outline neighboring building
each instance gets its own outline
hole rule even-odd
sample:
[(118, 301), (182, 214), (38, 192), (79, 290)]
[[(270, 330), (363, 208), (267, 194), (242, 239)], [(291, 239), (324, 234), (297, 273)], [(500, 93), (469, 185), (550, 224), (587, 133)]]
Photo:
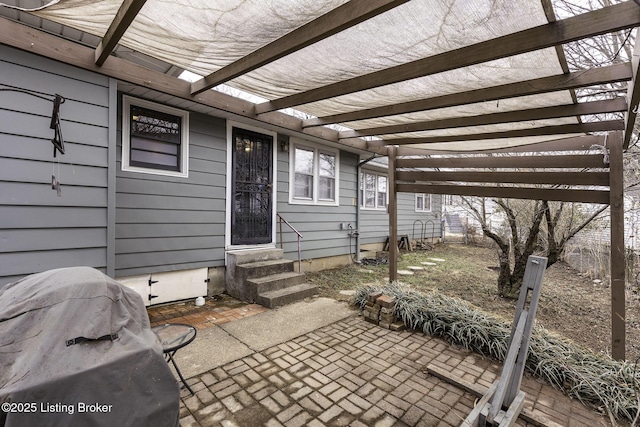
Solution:
[[(152, 291), (160, 296), (153, 303), (177, 300), (222, 291), (229, 251), (277, 247), (282, 240), (285, 257), (297, 260), (297, 236), (283, 225), (281, 239), (277, 213), (301, 232), (303, 269), (320, 269), (332, 263), (347, 264), (360, 249), (381, 249), (388, 234), (386, 164), (371, 162), (358, 165), (371, 155), (302, 135), (278, 133), (278, 129), (225, 116), (208, 107), (175, 98), (5, 46), (0, 46), (0, 88), (12, 90), (0, 92), (0, 287), (28, 274), (63, 267), (82, 265), (94, 267), (130, 285), (144, 295)], [(440, 197), (399, 193), (399, 234), (410, 234), (416, 220), (440, 222)], [(60, 107), (61, 128), (66, 154), (53, 157), (50, 98), (59, 93), (66, 100)], [(440, 236), (439, 226), (428, 230), (428, 238)]]

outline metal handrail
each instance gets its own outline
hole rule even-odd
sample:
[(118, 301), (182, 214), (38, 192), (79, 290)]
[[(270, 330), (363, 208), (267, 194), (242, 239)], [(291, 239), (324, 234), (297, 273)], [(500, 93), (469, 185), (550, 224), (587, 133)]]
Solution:
[(303, 238), (302, 234), (285, 219), (279, 214), (275, 214), (279, 217), (279, 225), (280, 243), (281, 249), (283, 249), (282, 230), (282, 223), (284, 222), (291, 230), (297, 234), (298, 256), (298, 264), (300, 274), (301, 272), (301, 238)]

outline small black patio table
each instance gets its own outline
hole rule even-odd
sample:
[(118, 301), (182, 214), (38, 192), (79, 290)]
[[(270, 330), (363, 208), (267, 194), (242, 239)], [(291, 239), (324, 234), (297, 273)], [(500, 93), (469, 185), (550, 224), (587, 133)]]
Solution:
[(174, 359), (174, 356), (178, 350), (188, 345), (195, 339), (197, 331), (195, 327), (185, 324), (172, 323), (151, 327), (152, 331), (157, 335), (161, 344), (163, 352), (168, 364), (169, 360), (173, 365), (179, 377), (184, 385), (191, 393), (193, 395), (194, 393), (185, 380)]

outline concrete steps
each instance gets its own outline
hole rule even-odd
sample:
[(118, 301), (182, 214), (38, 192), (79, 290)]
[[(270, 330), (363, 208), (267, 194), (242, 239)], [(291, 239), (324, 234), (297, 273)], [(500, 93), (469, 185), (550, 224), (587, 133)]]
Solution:
[(255, 293), (255, 295), (265, 292), (269, 292), (304, 283), (306, 278), (305, 273), (289, 272), (285, 272), (283, 273), (272, 274), (267, 276), (250, 279), (247, 282)]
[(464, 228), (463, 227), (462, 222), (458, 214), (445, 214), (446, 223), (449, 229), (449, 232), (454, 234), (458, 234), (462, 233)]
[(228, 265), (227, 288), (232, 296), (248, 302), (255, 302), (269, 308), (273, 308), (295, 302), (319, 293), (317, 286), (304, 283), (305, 279), (304, 273), (298, 273), (294, 271), (294, 261), (284, 259), (282, 250), (268, 249), (266, 250), (246, 251), (229, 254), (231, 261)]
[(304, 283), (276, 290), (260, 293), (257, 298), (256, 302), (261, 305), (269, 308), (273, 308), (293, 303), (314, 295), (318, 294), (318, 290), (317, 286), (311, 284)]

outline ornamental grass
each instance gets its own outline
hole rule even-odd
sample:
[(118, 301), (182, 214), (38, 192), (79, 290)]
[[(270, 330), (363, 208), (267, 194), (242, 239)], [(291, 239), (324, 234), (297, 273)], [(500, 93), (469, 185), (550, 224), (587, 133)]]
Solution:
[[(579, 400), (586, 405), (616, 418), (630, 420), (635, 426), (640, 400), (640, 370), (636, 371), (636, 364), (614, 360), (607, 355), (596, 354), (573, 343), (569, 340), (555, 335), (541, 327), (535, 325), (530, 341), (526, 367), (532, 374), (541, 378), (571, 397)], [(364, 308), (369, 293), (379, 291), (396, 298), (394, 313), (409, 328), (435, 336), (483, 355), (503, 361), (506, 356), (511, 328), (511, 324), (500, 318), (484, 312), (457, 298), (448, 297), (435, 292), (424, 294), (397, 283), (384, 286), (367, 286), (359, 288), (355, 295), (355, 304)]]

